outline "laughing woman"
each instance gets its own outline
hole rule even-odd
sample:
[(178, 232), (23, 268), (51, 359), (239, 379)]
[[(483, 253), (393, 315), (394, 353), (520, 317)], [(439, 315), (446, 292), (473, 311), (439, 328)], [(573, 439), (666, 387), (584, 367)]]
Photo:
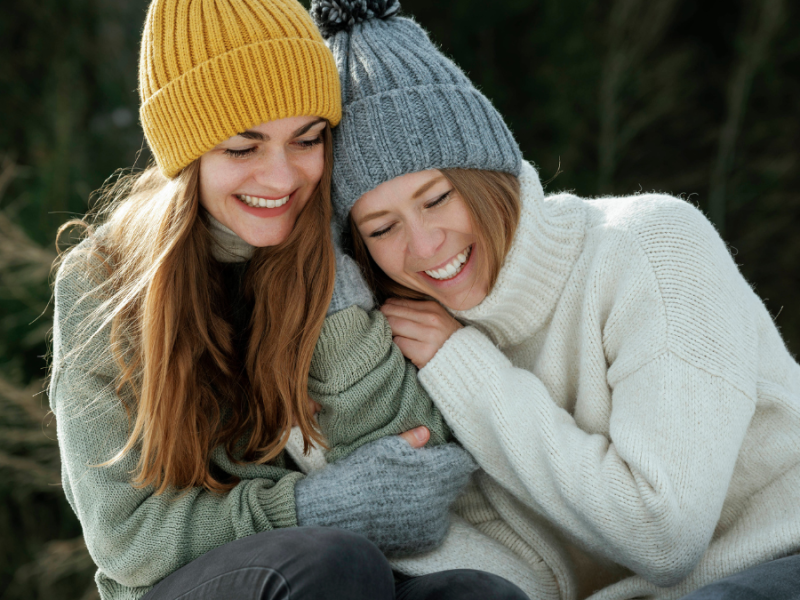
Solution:
[[(453, 444), (415, 450), (397, 436), (366, 442), (424, 424), (439, 443), (447, 436), (439, 415), (426, 403), (410, 405), (417, 385), (379, 313), (367, 314), (371, 297), (345, 259), (336, 260), (330, 230), (331, 128), (341, 117), (338, 74), (332, 57), (303, 7), (294, 0), (212, 1), (154, 0), (144, 28), (140, 66), (141, 119), (157, 165), (111, 188), (102, 226), (88, 229), (86, 239), (63, 258), (56, 280), (50, 402), (57, 419), (65, 495), (80, 520), (89, 552), (98, 567), (96, 579), (102, 600), (323, 599), (424, 599), (443, 580), (439, 573), (396, 581), (384, 554), (403, 556), (429, 550), (442, 542), (449, 525), (448, 508), (475, 468), (466, 454)], [(340, 409), (353, 397), (371, 397), (394, 406), (400, 417), (378, 423), (345, 417), (324, 403), (336, 398)], [(304, 448), (324, 438), (337, 462), (305, 478), (299, 467)], [(294, 424), (301, 440), (294, 461), (285, 449)], [(309, 392), (323, 404), (318, 431)], [(486, 575), (467, 573), (464, 578), (480, 590)], [(467, 598), (452, 589), (447, 598)]]
[(545, 196), (535, 167), (525, 162), (500, 116), (457, 68), (438, 52), (415, 22), (397, 16), (397, 1), (318, 2), (312, 7), (342, 72), (344, 120), (335, 133), (334, 208), (342, 222), (351, 221), (355, 256), (368, 271), (401, 351), (420, 368), (419, 377), (455, 435), (479, 462), (484, 493), (510, 524), (527, 523), (525, 555), (571, 577), (561, 580), (561, 596), (606, 599), (657, 598), (798, 598), (800, 570), (800, 367), (788, 352), (768, 312), (738, 270), (714, 228), (694, 206), (664, 194), (587, 200), (565, 193)]

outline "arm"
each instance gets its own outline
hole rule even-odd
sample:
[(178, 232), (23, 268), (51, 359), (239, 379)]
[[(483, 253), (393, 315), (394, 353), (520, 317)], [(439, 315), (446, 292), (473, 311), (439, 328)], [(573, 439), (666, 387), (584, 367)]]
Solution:
[(330, 444), (329, 461), (339, 460), (362, 445), (388, 435), (395, 435), (421, 425), (427, 427), (431, 433), (430, 445), (441, 444), (451, 439), (449, 430), (442, 417), (417, 379), (416, 368), (404, 358), (398, 347), (392, 341), (392, 333), (384, 316), (377, 310), (368, 313), (358, 306), (352, 306), (329, 316), (326, 320), (312, 360), (309, 384), (309, 393), (322, 407), (319, 417), (319, 423)]
[(82, 524), (87, 545), (94, 561), (107, 576), (126, 586), (147, 587), (216, 546), (263, 530), (296, 525), (294, 485), (301, 475), (277, 467), (265, 466), (253, 470), (248, 480), (243, 481), (227, 494), (219, 495), (196, 488), (182, 494), (171, 493), (155, 496), (150, 488), (136, 489), (129, 483), (138, 458), (136, 450), (111, 466), (96, 466), (114, 456), (126, 443), (129, 425), (128, 416), (114, 389), (116, 370), (109, 352), (109, 326), (94, 334), (102, 318), (97, 312), (102, 306), (102, 300), (94, 290), (104, 269), (93, 261), (69, 256), (58, 276), (55, 292), (55, 323), (53, 337), (53, 370), (49, 395), (57, 422), (64, 492)]
[(568, 387), (555, 398), (534, 372), (516, 367), (485, 335), (470, 327), (457, 331), (421, 371), (420, 378), (460, 440), (490, 476), (591, 550), (626, 566), (658, 585), (674, 584), (688, 574), (705, 551), (715, 531), (740, 449), (754, 410), (756, 349), (752, 314), (758, 306), (715, 231), (695, 209), (680, 201), (641, 197), (636, 206), (653, 205), (626, 222), (632, 229), (614, 233), (584, 265), (586, 281), (594, 282), (576, 301), (586, 320), (579, 324), (579, 314), (561, 307), (561, 328), (584, 327), (581, 334), (572, 329), (567, 335), (589, 348), (573, 358), (568, 354), (544, 357), (550, 369), (569, 369), (571, 376), (545, 372), (541, 375)]
[(169, 492), (156, 497), (150, 488), (136, 489), (129, 483), (139, 455), (133, 451), (121, 461), (109, 466), (95, 466), (113, 456), (126, 442), (128, 427), (127, 415), (111, 387), (111, 380), (91, 375), (74, 367), (65, 367), (52, 387), (51, 398), (56, 414), (62, 463), (62, 486), (82, 525), (85, 540), (94, 561), (107, 576), (126, 586), (141, 587), (149, 586), (208, 551), (225, 543), (265, 530), (296, 525), (294, 487), (301, 474), (266, 465), (260, 469), (261, 477), (242, 481), (226, 494), (214, 494), (196, 487), (183, 494)]
[(489, 339), (472, 327), (456, 333), (419, 375), (451, 425), (456, 436), (484, 470), (519, 499), (547, 517), (593, 551), (627, 567), (658, 585), (670, 585), (686, 577), (706, 549), (717, 521), (742, 440), (754, 408), (752, 400), (722, 380), (693, 367), (672, 353), (665, 353), (613, 387), (613, 409), (609, 433), (589, 433), (578, 427), (571, 413), (557, 406), (540, 380), (528, 371), (514, 367)]

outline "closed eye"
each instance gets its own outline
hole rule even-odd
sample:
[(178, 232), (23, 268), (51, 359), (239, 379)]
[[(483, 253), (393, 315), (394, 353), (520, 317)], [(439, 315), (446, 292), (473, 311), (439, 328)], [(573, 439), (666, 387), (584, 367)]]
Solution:
[(322, 143), (323, 141), (321, 136), (316, 136), (318, 137), (308, 140), (298, 140), (296, 143), (304, 149), (311, 148), (318, 145)]
[(256, 147), (254, 146), (249, 148), (240, 150), (232, 149), (225, 149), (224, 154), (236, 158), (242, 158), (248, 156), (256, 151)]
[(442, 204), (449, 198), (454, 190), (450, 188), (450, 190), (440, 196), (432, 201), (425, 205), (425, 208), (433, 208)]
[(377, 239), (381, 238), (388, 234), (393, 228), (394, 224), (388, 226), (381, 229), (375, 231), (368, 235), (370, 238)]

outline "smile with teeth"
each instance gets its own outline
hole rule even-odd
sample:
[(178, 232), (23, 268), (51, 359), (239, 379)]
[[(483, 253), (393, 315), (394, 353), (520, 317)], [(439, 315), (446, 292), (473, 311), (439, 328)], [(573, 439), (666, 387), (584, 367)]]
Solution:
[(441, 268), (434, 270), (429, 270), (423, 271), (429, 276), (437, 280), (446, 280), (451, 279), (460, 273), (471, 254), (472, 246), (468, 246), (463, 252), (459, 254), (448, 264)]
[(259, 208), (277, 208), (282, 206), (288, 202), (290, 196), (288, 196), (275, 200), (268, 199), (241, 194), (236, 197), (249, 206)]

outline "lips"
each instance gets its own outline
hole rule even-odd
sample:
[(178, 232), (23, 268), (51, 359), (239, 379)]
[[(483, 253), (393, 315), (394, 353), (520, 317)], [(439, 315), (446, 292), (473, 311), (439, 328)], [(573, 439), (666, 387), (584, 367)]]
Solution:
[(273, 200), (260, 197), (241, 194), (235, 196), (241, 201), (251, 207), (256, 208), (278, 208), (286, 204), (290, 198), (290, 194), (282, 198)]
[(470, 257), (472, 250), (472, 246), (469, 246), (455, 257), (447, 264), (437, 269), (430, 270), (426, 270), (423, 272), (433, 279), (441, 281), (452, 279), (459, 274)]

